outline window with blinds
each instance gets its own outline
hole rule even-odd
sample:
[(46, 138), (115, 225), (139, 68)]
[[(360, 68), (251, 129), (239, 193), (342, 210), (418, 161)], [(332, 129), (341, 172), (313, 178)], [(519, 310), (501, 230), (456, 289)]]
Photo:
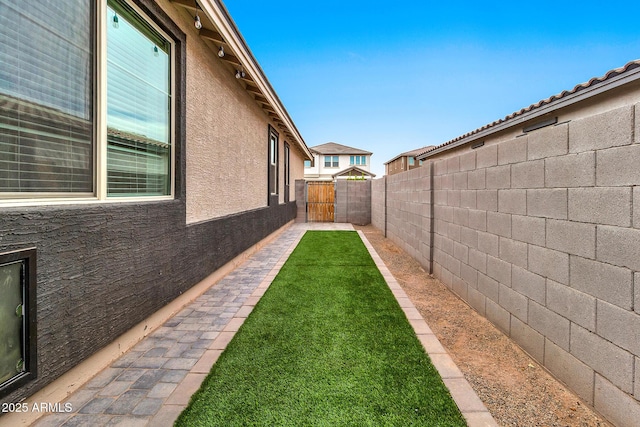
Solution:
[(0, 0), (0, 25), (2, 37), (0, 47), (0, 192), (18, 195), (22, 193), (92, 193), (94, 188), (93, 107), (93, 43), (92, 2), (81, 0), (68, 0), (64, 2), (44, 2), (37, 0), (24, 0), (20, 1)]
[[(173, 41), (136, 7), (127, 0), (106, 0), (106, 16), (96, 1), (72, 0), (44, 2), (40, 0), (0, 0), (0, 199), (70, 197), (172, 196), (172, 64)], [(106, 70), (106, 92), (94, 83), (100, 70)], [(106, 39), (106, 50), (96, 51), (97, 27)], [(105, 118), (106, 128), (97, 128), (97, 117)], [(106, 168), (98, 168), (98, 159), (106, 159)], [(106, 24), (98, 27), (98, 20)]]
[(269, 136), (269, 191), (271, 195), (278, 194), (278, 147), (279, 143), (278, 138), (278, 134), (272, 129), (270, 129)]
[(171, 110), (170, 42), (149, 25), (124, 3), (108, 1), (108, 11), (107, 52), (107, 195), (115, 196), (170, 195), (171, 140), (170, 136)]

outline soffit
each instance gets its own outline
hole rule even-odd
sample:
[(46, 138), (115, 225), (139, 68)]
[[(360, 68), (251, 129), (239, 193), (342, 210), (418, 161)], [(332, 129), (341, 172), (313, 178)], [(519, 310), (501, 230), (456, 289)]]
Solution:
[[(238, 80), (239, 84), (248, 92), (276, 126), (277, 130), (283, 134), (288, 143), (296, 144), (306, 158), (312, 159), (312, 155), (298, 130), (239, 31), (225, 6), (218, 0), (170, 0), (177, 7), (185, 11), (195, 21), (196, 11), (202, 24), (202, 28), (197, 30), (201, 39), (208, 45), (215, 57), (225, 64), (231, 75), (235, 76), (238, 71), (245, 73)], [(221, 47), (224, 52), (224, 56), (217, 55)]]

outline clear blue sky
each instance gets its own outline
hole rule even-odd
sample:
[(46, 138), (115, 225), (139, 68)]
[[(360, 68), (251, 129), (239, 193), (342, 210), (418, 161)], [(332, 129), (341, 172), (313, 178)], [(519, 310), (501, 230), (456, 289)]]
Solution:
[(531, 2), (449, 1), (316, 1), (286, 0), (255, 1), (225, 0), (226, 5), (248, 44), (309, 147), (332, 141), (374, 152), (371, 170), (379, 176), (384, 174), (383, 163), (402, 152), (428, 145), (437, 145), (504, 117), (518, 110), (640, 58), (640, 2), (544, 1)]

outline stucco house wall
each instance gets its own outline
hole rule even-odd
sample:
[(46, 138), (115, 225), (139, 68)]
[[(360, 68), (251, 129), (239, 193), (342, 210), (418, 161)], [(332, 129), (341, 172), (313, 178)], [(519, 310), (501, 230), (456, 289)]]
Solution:
[[(527, 120), (526, 112), (466, 136), (425, 155), (423, 168), (386, 177), (373, 185), (385, 191), (373, 191), (373, 223), (407, 251), (455, 293), (492, 322), (583, 399), (619, 427), (635, 425), (640, 418), (640, 263), (640, 213), (638, 163), (640, 159), (640, 82), (637, 63), (631, 64), (582, 89), (595, 93), (564, 107), (565, 96), (549, 103), (548, 114)], [(557, 116), (557, 123), (523, 133), (529, 126)]]
[[(290, 145), (290, 183), (303, 176), (303, 160), (310, 158), (310, 153), (274, 92), (257, 66), (240, 36), (232, 35), (236, 25), (224, 18), (226, 11), (218, 2), (204, 2), (199, 16), (223, 26), (230, 33), (228, 50), (247, 61), (246, 65), (275, 113), (270, 116), (244, 87), (245, 83), (235, 78), (233, 68), (219, 59), (194, 28), (192, 15), (179, 5), (166, 0), (133, 0), (135, 5), (156, 19), (158, 24), (176, 36), (178, 57), (175, 72), (182, 76), (176, 92), (175, 147), (175, 197), (163, 200), (83, 200), (7, 203), (0, 193), (0, 254), (29, 247), (37, 250), (37, 333), (34, 338), (37, 348), (37, 377), (23, 386), (0, 397), (0, 402), (17, 402), (43, 388), (141, 322), (249, 248), (296, 218), (295, 190), (291, 187), (287, 203), (284, 194), (284, 142)], [(268, 138), (269, 126), (279, 132), (279, 198), (270, 198), (268, 187)]]

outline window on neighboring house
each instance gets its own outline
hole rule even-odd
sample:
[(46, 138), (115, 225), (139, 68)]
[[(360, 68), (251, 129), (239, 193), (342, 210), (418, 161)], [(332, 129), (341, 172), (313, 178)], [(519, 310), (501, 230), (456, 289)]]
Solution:
[[(173, 192), (173, 119), (175, 42), (139, 9), (124, 0), (104, 0), (107, 7), (83, 0), (69, 0), (62, 2), (41, 2), (33, 0), (18, 2), (0, 1), (0, 31), (5, 36), (0, 51), (0, 199), (71, 197), (90, 197), (100, 199), (116, 196), (171, 196)], [(97, 40), (106, 37), (106, 50), (96, 50)], [(95, 38), (96, 28), (103, 28), (103, 33)], [(106, 90), (102, 91), (101, 81), (106, 81)], [(95, 74), (106, 69), (106, 76)], [(98, 26), (95, 17), (104, 24)], [(99, 16), (104, 9), (107, 15)]]
[(366, 156), (353, 155), (351, 156), (350, 157), (350, 165), (366, 165)]
[(324, 159), (324, 166), (327, 167), (339, 167), (339, 156), (325, 156)]
[(279, 136), (277, 132), (269, 125), (269, 195), (278, 195), (278, 152)]
[(414, 166), (415, 164), (415, 158), (411, 156), (409, 157), (408, 158), (408, 165), (410, 166)]
[(36, 368), (36, 294), (35, 273), (36, 253), (35, 249), (28, 249), (22, 251), (0, 254), (0, 313), (0, 398), (36, 377), (37, 373)]
[(304, 163), (304, 167), (306, 168), (310, 168), (311, 166), (311, 161), (309, 160), (305, 160)]

